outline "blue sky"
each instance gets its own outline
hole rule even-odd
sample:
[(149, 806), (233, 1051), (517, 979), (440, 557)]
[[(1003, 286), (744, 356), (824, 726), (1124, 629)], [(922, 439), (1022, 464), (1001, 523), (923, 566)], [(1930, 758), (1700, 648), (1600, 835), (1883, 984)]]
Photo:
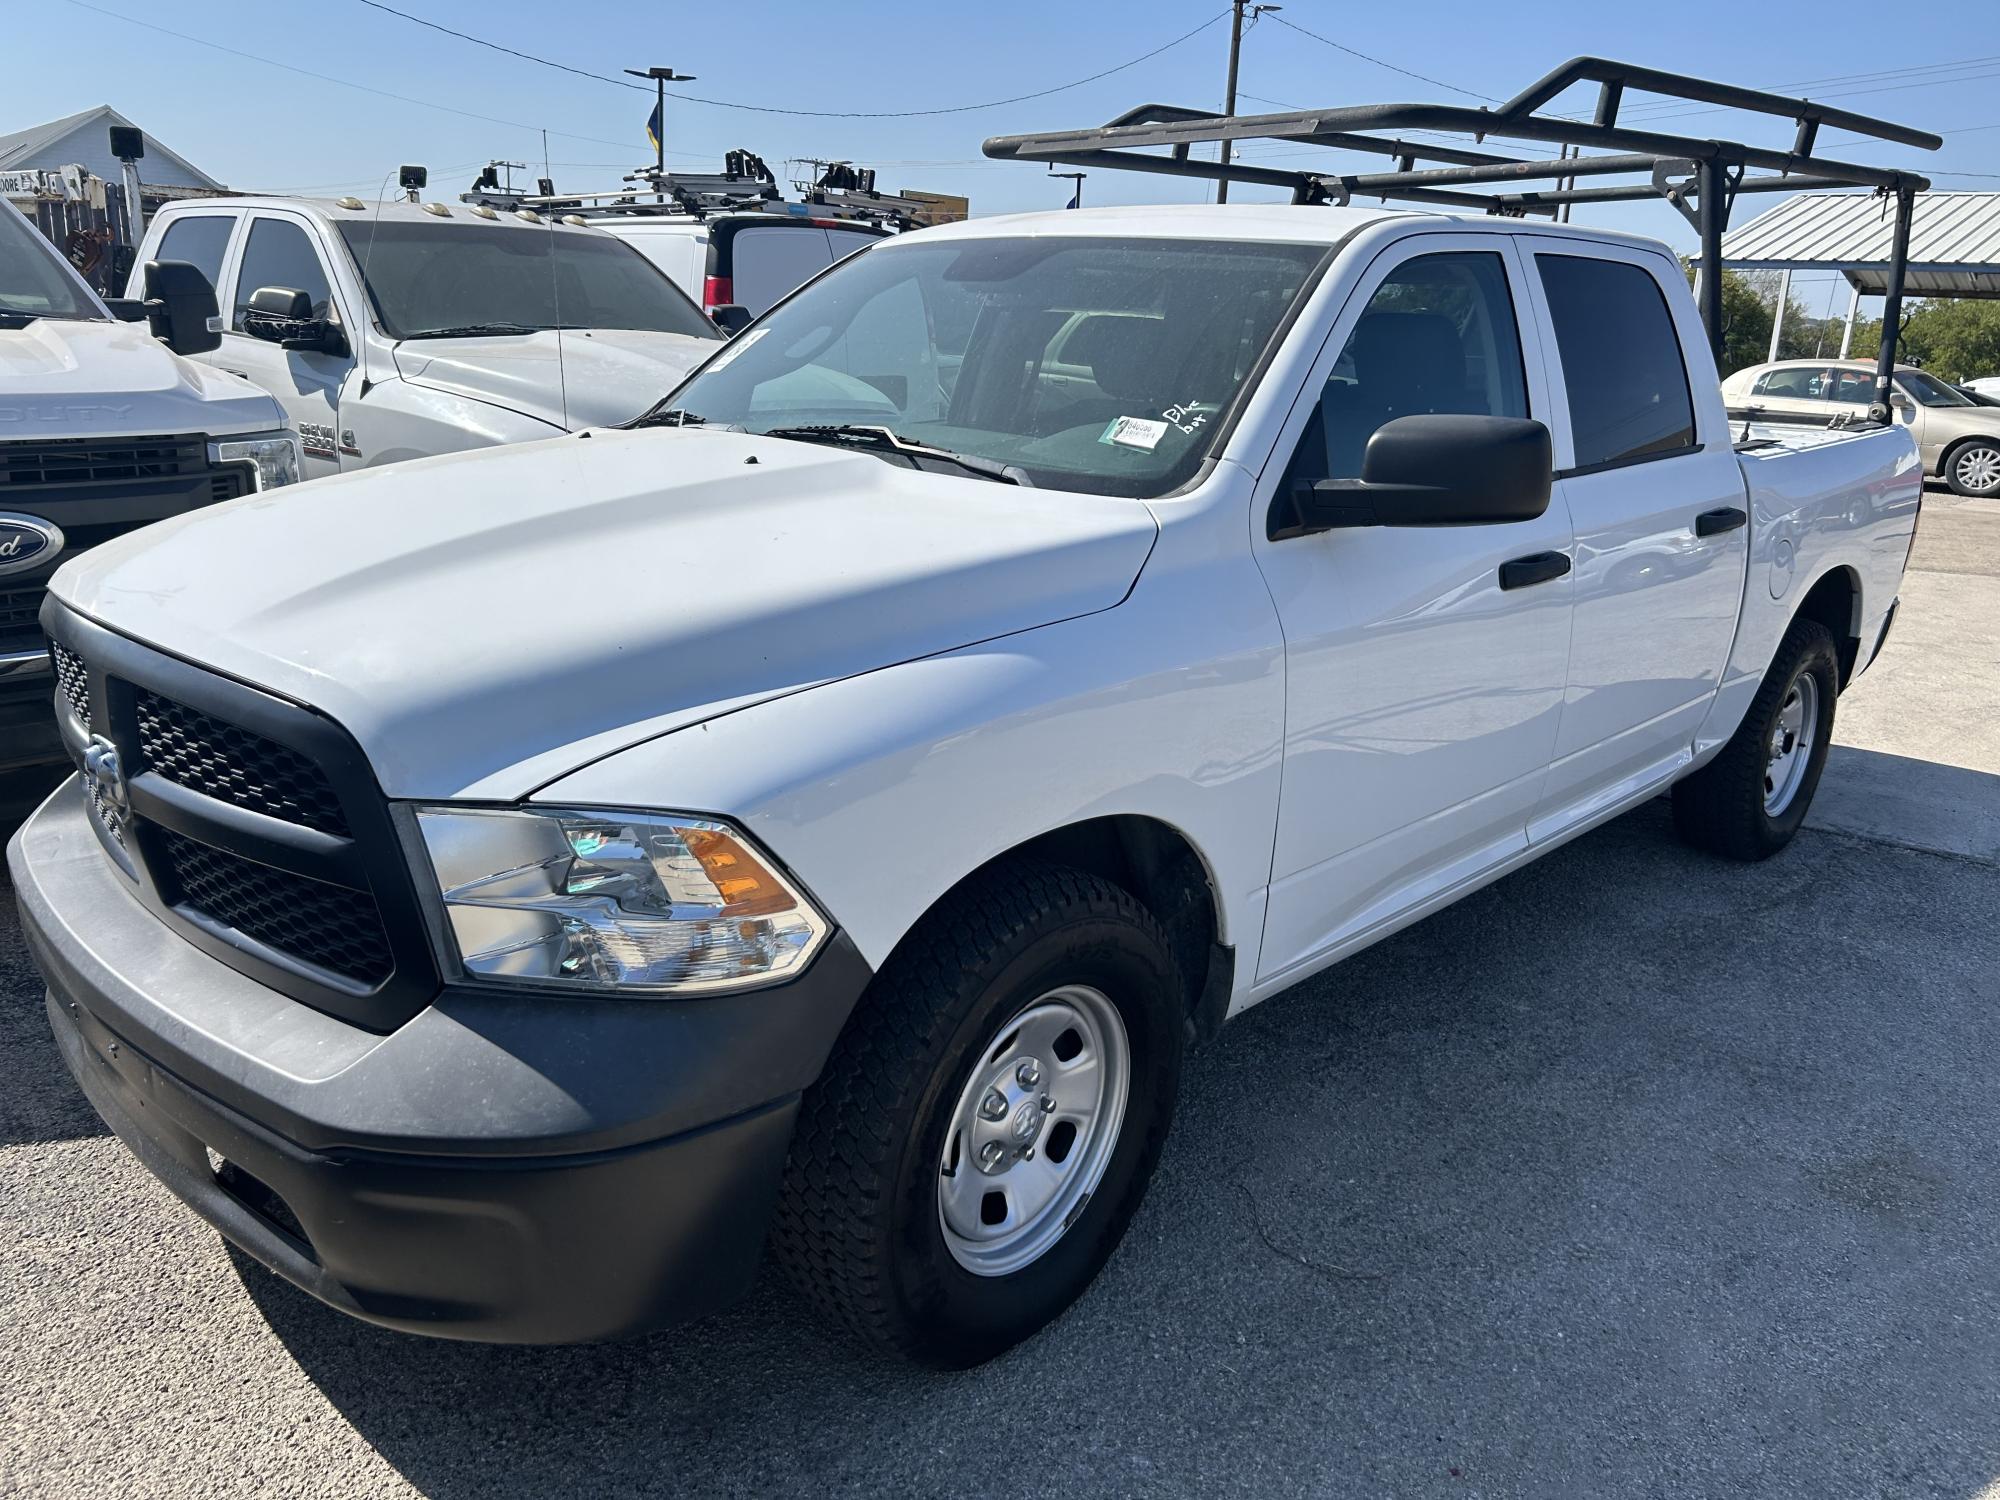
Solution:
[[(648, 96), (503, 56), (347, 0), (302, 5), (196, 0), (164, 6), (117, 0), (13, 0), (1, 132), (107, 101), (212, 174), (239, 188), (373, 193), (399, 161), (426, 162), (441, 196), (458, 191), (489, 156), (540, 161), (543, 127), (560, 187), (613, 187), (620, 171), (645, 161)], [(699, 76), (687, 90), (711, 99), (829, 111), (935, 109), (1040, 90), (1138, 56), (1223, 12), (1221, 0), (1018, 0), (1008, 7), (899, 1), (833, 7), (799, 0), (728, 0), (699, 7), (600, 0), (394, 0), (399, 9), (594, 73), (659, 62)], [(1568, 56), (1586, 51), (1763, 87), (1836, 79), (1800, 91), (1951, 134), (1940, 154), (1874, 145), (1865, 159), (1927, 168), (1942, 187), (2000, 188), (2000, 9), (1990, 0), (1939, 0), (1865, 35), (1861, 16), (1837, 16), (1823, 5), (1683, 0), (1671, 8), (1553, 0), (1384, 6), (1289, 0), (1282, 17), (1373, 57), (1479, 94), (1505, 97)], [(669, 162), (707, 165), (738, 144), (759, 152), (783, 175), (785, 157), (843, 157), (879, 166), (883, 186), (966, 193), (977, 213), (1060, 207), (1070, 190), (1035, 167), (983, 160), (979, 142), (993, 134), (1094, 124), (1144, 100), (1221, 106), (1226, 21), (1134, 67), (1043, 99), (971, 112), (902, 119), (808, 119), (669, 99)], [(1267, 18), (1245, 38), (1243, 94), (1297, 105), (1463, 97), (1344, 53)], [(1086, 203), (1173, 201), (1204, 191), (1171, 179), (1096, 172), (1085, 188)], [(1591, 219), (1691, 246), (1692, 237), (1671, 209), (1650, 204), (1589, 210)], [(1785, 144), (1786, 127), (1721, 113), (1678, 119), (1672, 127)], [(144, 28), (138, 21), (384, 92), (372, 94)], [(1931, 72), (1857, 79), (1853, 75), (1921, 67)], [(1818, 312), (1829, 288), (1802, 287)], [(1245, 97), (1245, 112), (1273, 106)]]

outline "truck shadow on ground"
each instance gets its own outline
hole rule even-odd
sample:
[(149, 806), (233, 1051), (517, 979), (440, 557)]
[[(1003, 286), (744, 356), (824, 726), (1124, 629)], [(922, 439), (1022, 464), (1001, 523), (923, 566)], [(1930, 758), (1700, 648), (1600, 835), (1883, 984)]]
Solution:
[[(981, 1370), (942, 1376), (875, 1360), (822, 1333), (774, 1276), (732, 1313), (627, 1346), (531, 1350), (436, 1343), (351, 1323), (241, 1259), (242, 1281), (296, 1361), (372, 1445), (426, 1495), (931, 1493), (1020, 1484), (1047, 1493), (1409, 1493), (1466, 1480), (1487, 1494), (1652, 1492), (1672, 1473), (1693, 1492), (1976, 1491), (2000, 1472), (2000, 1279), (1994, 1275), (2000, 1208), (1986, 1062), (2000, 1047), (2000, 866), (1811, 832), (1770, 864), (1734, 867), (1685, 852), (1656, 802), (1236, 1021), (1189, 1069), (1180, 1116), (1157, 1182), (1127, 1242), (1085, 1301), (1045, 1334)], [(1981, 777), (1980, 794), (2000, 806), (2000, 778)]]

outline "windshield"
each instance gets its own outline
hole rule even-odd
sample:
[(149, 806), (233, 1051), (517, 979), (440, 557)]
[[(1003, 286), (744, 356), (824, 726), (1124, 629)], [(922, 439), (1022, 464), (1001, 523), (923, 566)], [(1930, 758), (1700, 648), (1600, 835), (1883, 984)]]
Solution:
[(1190, 479), (1283, 320), (1330, 251), (1318, 245), (1065, 237), (887, 243), (840, 265), (759, 320), (663, 403), (687, 420), (736, 425), (753, 432), (829, 424), (877, 425), (907, 441), (1016, 467), (1038, 486), (1144, 498), (1169, 493)]
[(67, 270), (53, 247), (26, 218), (9, 206), (0, 215), (0, 324), (13, 327), (40, 318), (101, 321), (107, 314)]
[(637, 250), (604, 234), (520, 226), (356, 222), (338, 225), (385, 332), (396, 339), (480, 332), (530, 332), (552, 328), (645, 330), (714, 339), (720, 335), (696, 306)]
[(1965, 407), (1977, 404), (1934, 376), (1922, 371), (1904, 371), (1897, 375), (1898, 384), (1919, 403), (1928, 407)]

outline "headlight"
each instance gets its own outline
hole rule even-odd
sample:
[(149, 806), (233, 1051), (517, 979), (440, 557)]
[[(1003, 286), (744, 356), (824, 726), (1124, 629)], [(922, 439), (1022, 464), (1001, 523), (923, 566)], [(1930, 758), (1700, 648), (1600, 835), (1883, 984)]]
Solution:
[(289, 430), (215, 441), (207, 445), (211, 464), (248, 463), (253, 467), (260, 491), (300, 482), (302, 475), (302, 452), (299, 437)]
[(826, 935), (828, 923), (744, 834), (723, 823), (673, 813), (570, 809), (485, 809), (431, 806), (417, 809), (416, 820), (437, 881), (449, 932), (466, 973), (479, 978), (659, 992), (713, 992), (770, 982), (802, 970)]

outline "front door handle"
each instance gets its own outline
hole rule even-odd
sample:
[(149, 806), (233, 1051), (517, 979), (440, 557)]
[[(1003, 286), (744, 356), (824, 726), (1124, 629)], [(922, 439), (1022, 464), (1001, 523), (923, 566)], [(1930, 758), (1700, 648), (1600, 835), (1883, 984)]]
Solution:
[(1694, 529), (1696, 537), (1705, 537), (1725, 533), (1739, 528), (1747, 524), (1748, 517), (1744, 510), (1732, 507), (1724, 507), (1702, 513), (1695, 518)]
[(1571, 571), (1571, 559), (1567, 554), (1557, 551), (1548, 551), (1510, 560), (1501, 564), (1498, 571), (1500, 589), (1509, 590), (1529, 586), (1564, 576)]

